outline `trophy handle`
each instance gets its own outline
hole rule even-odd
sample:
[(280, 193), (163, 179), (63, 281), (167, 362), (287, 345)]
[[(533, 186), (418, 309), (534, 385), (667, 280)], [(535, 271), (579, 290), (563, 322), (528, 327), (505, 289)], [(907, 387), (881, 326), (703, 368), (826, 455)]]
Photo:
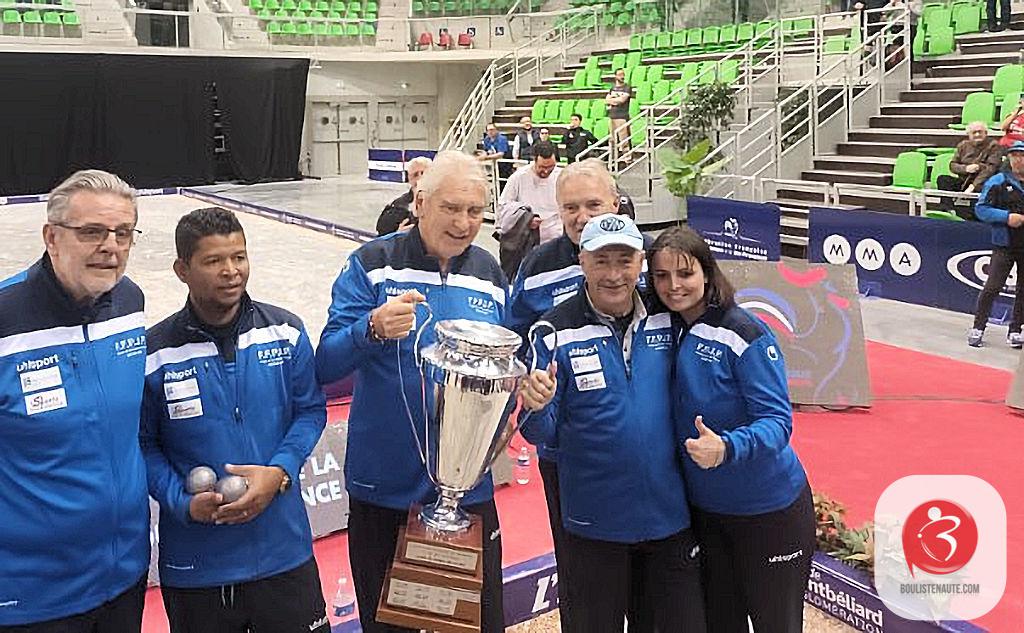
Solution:
[[(537, 347), (535, 343), (534, 332), (541, 327), (547, 327), (551, 329), (554, 340), (554, 345), (552, 349), (552, 360), (554, 357), (554, 352), (558, 349), (557, 333), (557, 329), (549, 322), (545, 320), (539, 320), (532, 325), (528, 331), (526, 339), (532, 353), (532, 357), (529, 372), (531, 375), (537, 368), (538, 360)], [(500, 440), (497, 448), (493, 454), (492, 462), (499, 455), (507, 449), (514, 436), (529, 419), (532, 412), (528, 412), (516, 426), (509, 424), (504, 435)]]
[(428, 303), (424, 301), (420, 303), (427, 309), (428, 315), (423, 324), (417, 329), (413, 344), (413, 350), (414, 362), (420, 377), (421, 409), (425, 424), (425, 439), (421, 442), (415, 423), (414, 417), (406, 395), (404, 378), (402, 368), (401, 345), (401, 339), (396, 340), (396, 359), (401, 388), (400, 390), (413, 437), (416, 443), (418, 452), (422, 462), (426, 468), (429, 477), (433, 481), (424, 446), (428, 445), (429, 424), (427, 418), (426, 391), (426, 380), (423, 374), (420, 351), (420, 343), (423, 333), (433, 318), (433, 313)]

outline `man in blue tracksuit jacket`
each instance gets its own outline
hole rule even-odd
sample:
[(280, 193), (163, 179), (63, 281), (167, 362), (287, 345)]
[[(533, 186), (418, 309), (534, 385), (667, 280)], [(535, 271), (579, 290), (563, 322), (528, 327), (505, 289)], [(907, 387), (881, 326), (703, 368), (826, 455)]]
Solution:
[[(297, 483), (301, 467), (321, 436), (326, 420), (325, 398), (316, 381), (312, 346), (300, 319), (286, 310), (250, 300), (246, 293), (249, 267), (244, 230), (232, 212), (213, 207), (195, 210), (180, 219), (175, 232), (177, 255), (173, 270), (189, 289), (187, 305), (148, 331), (148, 354), (140, 440), (147, 465), (150, 493), (160, 504), (160, 575), (164, 601), (172, 633), (242, 633), (253, 630), (327, 633), (329, 627), (305, 507)], [(249, 485), (244, 495), (231, 502), (214, 491), (188, 491), (188, 474), (197, 466), (209, 466), (220, 476), (243, 476)]]
[[(398, 530), (404, 525), (411, 505), (434, 501), (436, 493), (423, 464), (409, 418), (411, 411), (420, 438), (424, 437), (421, 379), (413, 358), (414, 324), (422, 325), (429, 314), (422, 302), (427, 302), (434, 319), (423, 334), (421, 346), (434, 342), (433, 323), (447, 319), (471, 319), (499, 325), (503, 320), (507, 293), (503, 273), (492, 255), (471, 243), (480, 229), (487, 200), (487, 180), (478, 161), (458, 152), (441, 152), (420, 182), (416, 200), (419, 222), (413, 229), (374, 240), (353, 252), (335, 283), (328, 321), (315, 356), (320, 383), (329, 384), (355, 373), (354, 392), (350, 410), (345, 479), (350, 498), (349, 551), (362, 628), (368, 633), (408, 630), (376, 622), (377, 603), (397, 545)], [(463, 498), (466, 509), (482, 516), (484, 538), (482, 632), (504, 632), (500, 532), (490, 476)]]
[[(523, 407), (532, 411), (520, 424), (525, 438), (538, 445), (557, 441), (558, 474), (563, 525), (563, 559), (558, 565), (567, 569), (568, 597), (573, 609), (570, 633), (620, 633), (631, 597), (656, 630), (684, 633), (705, 631), (699, 572), (699, 548), (690, 530), (690, 518), (682, 473), (674, 448), (670, 398), (673, 349), (672, 323), (669, 313), (649, 314), (635, 288), (643, 257), (643, 237), (633, 222), (624, 216), (605, 214), (590, 220), (582, 232), (580, 262), (587, 282), (577, 293), (544, 315), (558, 333), (545, 335), (543, 349), (550, 350), (557, 342), (550, 374), (539, 370), (523, 383)], [(632, 597), (634, 579), (641, 579), (642, 596)]]
[[(579, 262), (579, 244), (581, 232), (591, 218), (608, 213), (621, 213), (625, 197), (603, 163), (595, 158), (569, 164), (563, 170), (556, 186), (556, 197), (565, 234), (535, 248), (527, 255), (514, 279), (505, 325), (525, 338), (531, 326), (547, 311), (575, 295), (585, 281)], [(538, 445), (539, 469), (544, 487), (557, 564), (564, 555), (561, 550), (563, 528), (561, 519), (555, 445)], [(559, 564), (559, 615), (563, 630), (570, 630), (572, 611), (566, 592), (567, 571)], [(630, 629), (635, 633), (642, 615), (631, 612)], [(641, 285), (645, 278), (642, 274), (638, 281)]]
[(1017, 283), (1007, 341), (1012, 348), (1020, 349), (1024, 344), (1024, 335), (1020, 332), (1024, 321), (1024, 184), (1024, 141), (1017, 141), (1006, 151), (1010, 167), (988, 178), (980, 194), (974, 213), (978, 219), (992, 225), (992, 241), (993, 247), (986, 282), (978, 297), (973, 326), (968, 335), (968, 345), (975, 347), (981, 346), (984, 332), (995, 298), (999, 296), (1015, 263), (1018, 271), (1016, 277)]
[(126, 633), (140, 631), (149, 559), (149, 512), (144, 465), (138, 442), (139, 416), (145, 360), (144, 301), (142, 290), (123, 275), (136, 232), (137, 211), (134, 191), (118, 177), (95, 169), (76, 173), (50, 193), (43, 232), (46, 254), (28, 269), (0, 283), (0, 630), (24, 633)]

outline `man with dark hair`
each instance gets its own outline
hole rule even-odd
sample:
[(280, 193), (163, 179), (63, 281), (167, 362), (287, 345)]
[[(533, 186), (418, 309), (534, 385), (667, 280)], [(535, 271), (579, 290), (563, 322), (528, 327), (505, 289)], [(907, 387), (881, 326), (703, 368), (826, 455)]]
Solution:
[(501, 245), (500, 256), (501, 265), (509, 279), (513, 278), (523, 257), (536, 245), (557, 238), (562, 232), (555, 195), (555, 189), (561, 169), (557, 164), (554, 146), (548, 142), (538, 142), (534, 147), (532, 164), (521, 167), (509, 179), (499, 199), (496, 222), (496, 234)]
[(607, 106), (607, 115), (610, 120), (610, 129), (616, 140), (613, 144), (612, 158), (617, 160), (620, 155), (627, 162), (632, 159), (630, 153), (630, 131), (628, 125), (630, 101), (633, 95), (631, 86), (625, 82), (625, 69), (619, 68), (614, 71), (614, 83), (605, 98)]
[(145, 362), (144, 298), (141, 289), (123, 275), (137, 234), (136, 191), (115, 175), (97, 170), (78, 171), (50, 193), (42, 235), (46, 253), (28, 269), (0, 283), (0, 482), (0, 630), (21, 633), (139, 633), (141, 626), (149, 558), (149, 518), (145, 468), (138, 440), (141, 391)]
[[(160, 503), (160, 573), (163, 597), (172, 633), (242, 633), (253, 630), (328, 633), (329, 626), (304, 503), (296, 483), (302, 466), (318, 440), (326, 423), (325, 399), (315, 379), (313, 349), (301, 320), (286, 310), (251, 300), (245, 291), (250, 269), (243, 228), (231, 211), (214, 207), (194, 210), (180, 219), (175, 232), (177, 255), (173, 271), (189, 289), (185, 307), (149, 330), (140, 440), (148, 471), (150, 495)], [(199, 466), (211, 467), (221, 479), (232, 476), (244, 479), (244, 494), (233, 501), (218, 492), (194, 490), (188, 482), (192, 470)]]
[(533, 128), (532, 119), (530, 116), (523, 116), (520, 120), (521, 129), (517, 133), (513, 141), (512, 148), (512, 158), (519, 160), (530, 160), (533, 158), (535, 145), (540, 142), (539, 131)]
[(583, 128), (581, 115), (575, 113), (570, 116), (569, 128), (564, 136), (564, 143), (566, 147), (566, 154), (568, 163), (573, 163), (577, 161), (577, 156), (598, 140), (590, 131)]

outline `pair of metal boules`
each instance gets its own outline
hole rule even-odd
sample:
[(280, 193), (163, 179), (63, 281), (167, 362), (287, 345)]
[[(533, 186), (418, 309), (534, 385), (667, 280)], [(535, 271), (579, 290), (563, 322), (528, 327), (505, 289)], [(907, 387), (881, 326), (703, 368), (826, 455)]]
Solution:
[(197, 466), (189, 472), (186, 488), (190, 494), (199, 494), (205, 492), (216, 492), (222, 495), (223, 503), (232, 503), (242, 497), (248, 489), (248, 481), (242, 476), (230, 475), (218, 480), (216, 473), (213, 469), (207, 466)]

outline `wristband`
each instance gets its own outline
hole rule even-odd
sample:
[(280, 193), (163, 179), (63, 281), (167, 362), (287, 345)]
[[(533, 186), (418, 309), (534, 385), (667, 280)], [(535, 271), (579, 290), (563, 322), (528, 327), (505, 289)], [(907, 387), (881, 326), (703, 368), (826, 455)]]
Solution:
[(384, 342), (384, 338), (378, 335), (375, 330), (374, 326), (373, 317), (373, 313), (371, 312), (368, 318), (367, 334), (367, 338), (373, 342), (380, 343)]

